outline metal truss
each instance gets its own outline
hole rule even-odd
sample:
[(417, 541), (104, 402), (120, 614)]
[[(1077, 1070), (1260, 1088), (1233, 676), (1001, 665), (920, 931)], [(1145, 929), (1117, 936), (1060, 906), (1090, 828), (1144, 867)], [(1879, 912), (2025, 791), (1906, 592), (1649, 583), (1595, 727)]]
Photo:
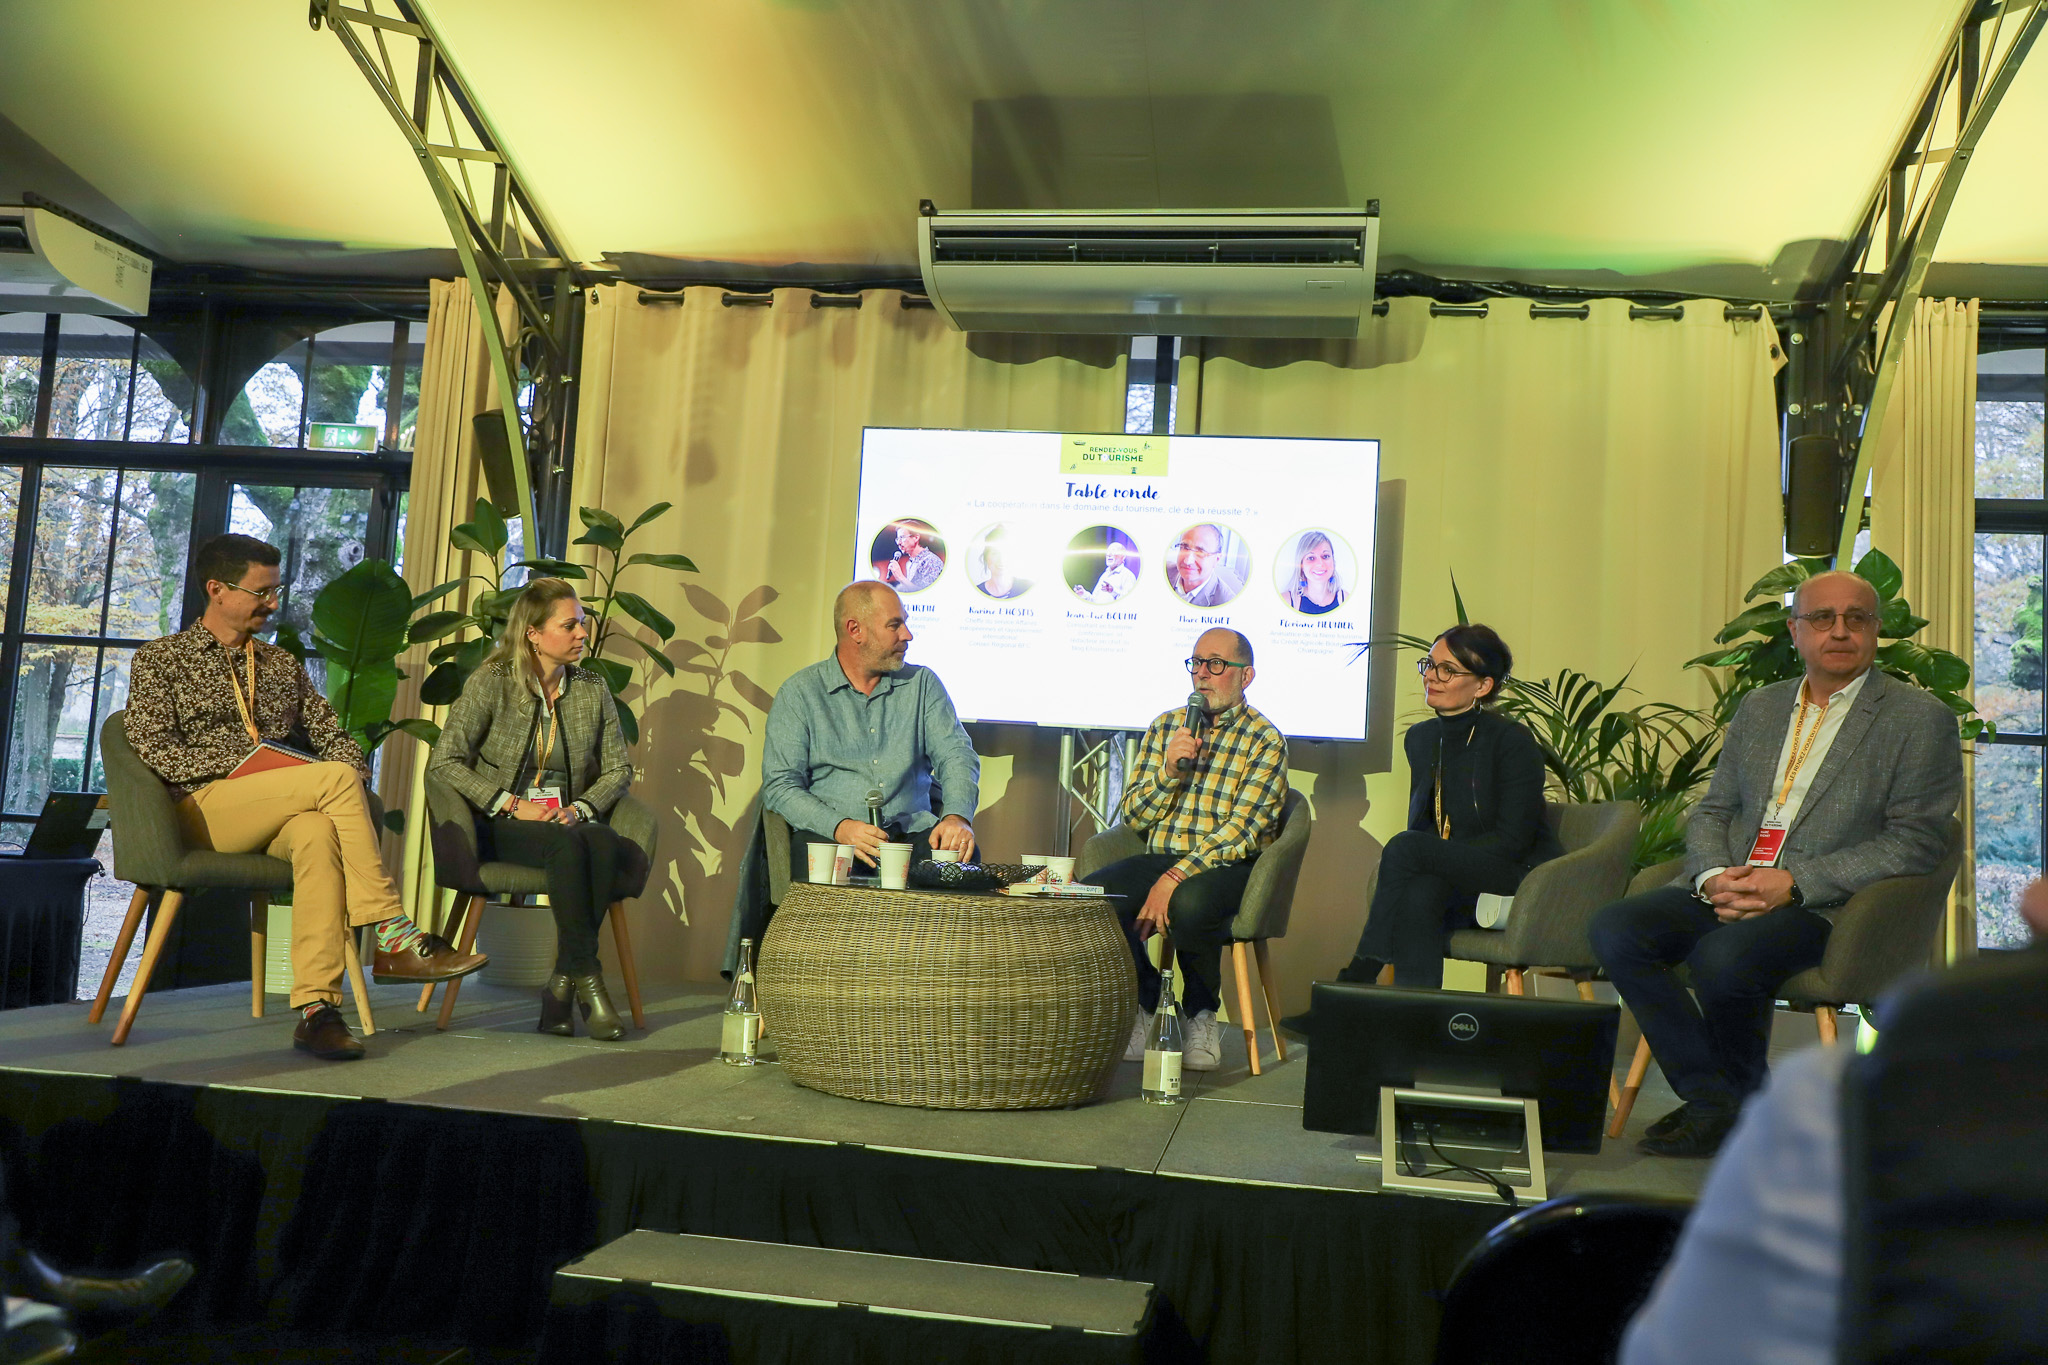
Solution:
[[(410, 143), (446, 219), (469, 286), (490, 362), (507, 440), (527, 553), (561, 554), (566, 533), (567, 472), (573, 443), (575, 380), (579, 362), (583, 272), (461, 75), (418, 0), (310, 0), (309, 23), (316, 32), (324, 25), (339, 39)], [(497, 315), (497, 296), (508, 298), (516, 309), (516, 332), (508, 339)]]
[(1136, 756), (1137, 738), (1122, 732), (1110, 733), (1089, 744), (1086, 731), (1061, 730), (1057, 779), (1055, 825), (1056, 853), (1067, 853), (1075, 829), (1080, 822), (1071, 809), (1076, 802), (1098, 832), (1115, 825), (1123, 790)]
[(1972, 0), (1958, 20), (1915, 112), (1833, 269), (1806, 298), (1818, 308), (1795, 320), (1787, 420), (1788, 436), (1821, 434), (1835, 439), (1839, 455), (1839, 527), (1836, 561), (1846, 565), (1854, 549), (1873, 457), (1927, 268), (1971, 157), (1996, 109), (2048, 19), (2048, 0)]

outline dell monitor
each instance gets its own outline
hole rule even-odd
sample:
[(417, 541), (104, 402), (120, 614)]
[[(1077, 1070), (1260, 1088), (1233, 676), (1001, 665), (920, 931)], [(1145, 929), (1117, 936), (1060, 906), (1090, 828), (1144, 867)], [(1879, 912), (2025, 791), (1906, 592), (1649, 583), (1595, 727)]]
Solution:
[(1502, 1097), (1538, 1100), (1544, 1150), (1569, 1153), (1598, 1153), (1616, 1047), (1619, 1005), (1320, 982), (1312, 987), (1314, 1031), (1305, 1084), (1304, 1127), (1311, 1130), (1370, 1135), (1376, 1130), (1381, 1088), (1445, 1086), (1497, 1091)]

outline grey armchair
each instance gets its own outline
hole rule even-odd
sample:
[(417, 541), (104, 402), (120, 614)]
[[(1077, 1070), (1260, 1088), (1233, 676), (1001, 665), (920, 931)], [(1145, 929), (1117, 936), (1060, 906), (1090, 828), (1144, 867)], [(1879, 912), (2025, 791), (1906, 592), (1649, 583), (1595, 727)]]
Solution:
[[(458, 892), (458, 908), (449, 936), (466, 954), (473, 951), (484, 904), (490, 896), (545, 895), (548, 889), (544, 870), (482, 858), (475, 810), (452, 786), (428, 773), (424, 782), (437, 885)], [(642, 894), (653, 866), (657, 827), (653, 812), (628, 793), (615, 805), (608, 822), (626, 843), (625, 860), (619, 871), (621, 894), (608, 913), (635, 1027), (645, 1028), (635, 960), (622, 902)], [(445, 983), (436, 1028), (445, 1030), (450, 1024), (462, 982), (460, 978)], [(417, 1008), (423, 1013), (430, 1005), (434, 984), (423, 987)]]
[[(1267, 940), (1286, 935), (1293, 897), (1314, 821), (1307, 802), (1299, 791), (1289, 790), (1283, 807), (1281, 832), (1256, 861), (1231, 929), (1231, 958), (1235, 976), (1235, 1019), (1245, 1038), (1251, 1073), (1262, 1074), (1250, 980), (1251, 963), (1255, 960), (1268, 1015), (1268, 1026), (1279, 1061), (1286, 1061), (1286, 1045), (1277, 1025), (1280, 994), (1268, 957)], [(1147, 850), (1143, 838), (1121, 823), (1090, 837), (1076, 861), (1077, 878)]]
[(791, 879), (791, 828), (785, 818), (773, 811), (764, 808), (762, 812), (764, 847), (769, 885), (769, 905), (778, 906), (786, 896)]
[[(252, 1017), (264, 1016), (267, 915), (270, 894), (290, 891), (293, 874), (289, 862), (259, 853), (234, 854), (188, 847), (180, 830), (169, 788), (136, 754), (125, 735), (125, 711), (116, 711), (103, 723), (100, 738), (114, 839), (115, 876), (136, 886), (88, 1019), (100, 1023), (149, 902), (160, 901), (138, 970), (111, 1039), (116, 1047), (125, 1043), (169, 934), (188, 892), (229, 887), (251, 892), (251, 953)], [(345, 966), (363, 1034), (375, 1033), (374, 1022), (354, 934), (344, 933)], [(381, 827), (383, 809), (372, 792), (368, 794), (371, 819)]]
[(1588, 939), (1590, 920), (1603, 905), (1620, 898), (1627, 881), (1641, 813), (1635, 801), (1575, 805), (1545, 802), (1545, 818), (1565, 852), (1528, 872), (1515, 894), (1513, 910), (1504, 929), (1471, 928), (1453, 931), (1447, 938), (1446, 957), (1502, 967), (1509, 994), (1525, 992), (1524, 973), (1535, 967), (1559, 969), (1578, 978), (1581, 995), (1590, 998), (1590, 976), (1599, 968)]
[[(1779, 989), (1778, 997), (1799, 1009), (1812, 1010), (1822, 1044), (1837, 1043), (1837, 1011), (1848, 1005), (1869, 1005), (1901, 978), (1928, 965), (1963, 852), (1961, 822), (1950, 817), (1944, 854), (1932, 874), (1884, 879), (1859, 890), (1836, 913), (1821, 965), (1790, 978)], [(1642, 1084), (1652, 1055), (1647, 1039), (1640, 1039), (1609, 1128), (1609, 1137), (1620, 1137)], [(1630, 896), (1654, 889), (1674, 881), (1683, 872), (1684, 860), (1675, 860), (1639, 873), (1629, 887)]]

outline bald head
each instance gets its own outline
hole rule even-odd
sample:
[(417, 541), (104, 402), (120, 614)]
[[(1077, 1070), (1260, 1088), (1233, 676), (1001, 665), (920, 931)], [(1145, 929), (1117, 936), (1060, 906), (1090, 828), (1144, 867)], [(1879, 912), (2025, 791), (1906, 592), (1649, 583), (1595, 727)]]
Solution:
[(881, 582), (862, 580), (847, 585), (836, 598), (834, 608), (836, 642), (835, 653), (848, 679), (864, 692), (870, 691), (879, 677), (902, 669), (912, 636), (902, 600), (894, 590)]
[(1880, 609), (1880, 601), (1875, 588), (1869, 581), (1854, 573), (1842, 570), (1830, 570), (1811, 576), (1802, 582), (1795, 591), (1792, 610), (1795, 615), (1802, 613), (1809, 596), (1826, 597), (1832, 600), (1845, 592), (1860, 600), (1860, 604), (1874, 613)]
[(879, 614), (885, 618), (890, 615), (902, 616), (905, 610), (898, 594), (887, 585), (873, 580), (862, 580), (847, 584), (837, 596), (833, 607), (836, 641), (843, 642), (848, 639), (850, 630), (855, 622), (867, 622)]

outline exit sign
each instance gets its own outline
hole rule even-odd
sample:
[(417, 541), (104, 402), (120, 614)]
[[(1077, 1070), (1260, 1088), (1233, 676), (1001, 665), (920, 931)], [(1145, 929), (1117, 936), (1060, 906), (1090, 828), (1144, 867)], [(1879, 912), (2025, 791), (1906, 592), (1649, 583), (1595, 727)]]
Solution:
[(307, 449), (369, 453), (377, 451), (381, 428), (374, 424), (322, 423), (310, 423)]

